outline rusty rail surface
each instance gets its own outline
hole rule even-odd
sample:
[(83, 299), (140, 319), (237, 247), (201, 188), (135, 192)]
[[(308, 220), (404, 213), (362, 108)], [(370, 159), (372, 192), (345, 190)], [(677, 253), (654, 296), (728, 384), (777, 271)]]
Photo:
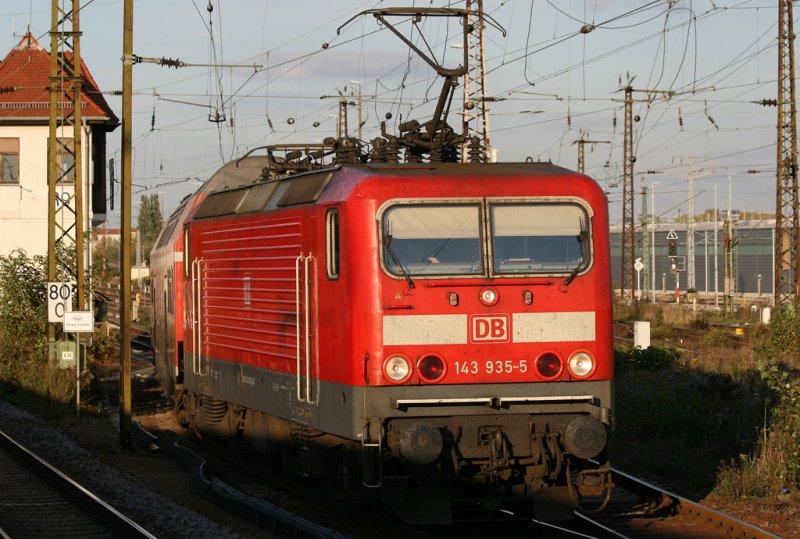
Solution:
[(595, 527), (600, 537), (689, 537), (757, 539), (780, 539), (780, 537), (756, 526), (668, 491), (618, 470), (612, 469), (615, 492), (607, 509), (599, 514), (588, 514), (576, 512), (577, 519), (586, 524)]

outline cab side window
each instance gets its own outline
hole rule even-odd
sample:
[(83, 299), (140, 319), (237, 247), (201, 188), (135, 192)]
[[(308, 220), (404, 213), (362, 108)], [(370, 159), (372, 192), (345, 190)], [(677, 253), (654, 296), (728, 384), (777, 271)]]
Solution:
[(335, 280), (339, 278), (340, 268), (340, 228), (339, 213), (338, 208), (329, 208), (326, 214), (326, 269), (328, 279)]

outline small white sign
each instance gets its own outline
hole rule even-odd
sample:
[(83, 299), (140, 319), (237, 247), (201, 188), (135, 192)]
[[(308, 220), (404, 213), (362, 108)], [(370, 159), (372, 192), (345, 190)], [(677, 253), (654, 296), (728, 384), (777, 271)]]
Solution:
[(676, 240), (679, 238), (678, 237), (674, 229), (670, 229), (668, 233), (666, 238), (669, 240), (672, 239)]
[(65, 313), (71, 310), (73, 291), (74, 293), (75, 283), (65, 282), (47, 282), (47, 288), (48, 310), (48, 322), (52, 323), (63, 322)]
[(641, 258), (636, 258), (634, 265), (634, 269), (638, 272), (642, 270), (644, 268), (644, 264), (642, 262)]
[(64, 313), (64, 331), (68, 332), (92, 333), (94, 329), (94, 315), (93, 311), (73, 311)]

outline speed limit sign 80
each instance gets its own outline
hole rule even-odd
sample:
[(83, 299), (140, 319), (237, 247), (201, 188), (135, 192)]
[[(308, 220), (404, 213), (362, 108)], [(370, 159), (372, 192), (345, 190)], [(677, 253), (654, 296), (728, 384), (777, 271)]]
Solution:
[(75, 284), (68, 282), (47, 282), (47, 288), (48, 310), (48, 322), (63, 322), (64, 318), (64, 313), (72, 310), (72, 297)]

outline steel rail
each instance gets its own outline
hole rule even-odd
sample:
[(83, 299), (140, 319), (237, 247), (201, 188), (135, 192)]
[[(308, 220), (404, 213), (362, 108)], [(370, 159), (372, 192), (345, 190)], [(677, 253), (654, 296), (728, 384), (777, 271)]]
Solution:
[[(676, 514), (693, 519), (706, 525), (713, 530), (715, 536), (723, 535), (730, 538), (749, 539), (780, 539), (780, 537), (759, 527), (666, 490), (653, 484), (616, 469), (612, 469), (612, 480), (616, 488), (621, 488), (638, 495), (644, 493), (659, 496), (676, 510)], [(583, 514), (576, 512), (576, 517), (617, 537), (627, 537), (626, 535)], [(641, 530), (637, 530), (633, 533), (638, 536), (642, 534)], [(614, 517), (612, 513), (607, 516)]]
[[(24, 461), (26, 470), (42, 478), (43, 482), (54, 489), (66, 494), (63, 498), (71, 500), (65, 503), (71, 505), (79, 505), (87, 509), (91, 513), (95, 523), (103, 523), (103, 527), (107, 528), (112, 536), (157, 539), (154, 535), (87, 489), (24, 446), (6, 433), (0, 430), (0, 448), (14, 459)], [(30, 511), (30, 519), (41, 526), (41, 511)], [(14, 532), (7, 525), (5, 531), (0, 527), (0, 536), (5, 537), (13, 536)]]

